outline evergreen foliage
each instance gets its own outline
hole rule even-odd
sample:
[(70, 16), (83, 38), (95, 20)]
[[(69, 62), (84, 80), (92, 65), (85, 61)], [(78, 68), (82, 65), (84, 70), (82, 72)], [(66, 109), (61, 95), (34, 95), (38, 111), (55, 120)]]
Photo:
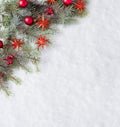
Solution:
[[(0, 88), (6, 92), (9, 96), (9, 90), (7, 82), (10, 80), (14, 81), (16, 83), (20, 83), (20, 79), (15, 76), (14, 76), (13, 72), (14, 68), (16, 68), (20, 67), (24, 69), (29, 72), (30, 71), (31, 71), (29, 66), (28, 65), (29, 61), (31, 61), (36, 65), (39, 63), (40, 59), (40, 53), (43, 49), (42, 46), (37, 46), (37, 44), (35, 44), (40, 36), (41, 35), (47, 39), (47, 41), (46, 45), (49, 45), (51, 36), (56, 32), (56, 25), (59, 24), (66, 24), (71, 23), (75, 20), (77, 16), (82, 16), (86, 15), (87, 11), (86, 6), (87, 2), (88, 1), (82, 0), (74, 0), (72, 5), (67, 6), (65, 5), (62, 0), (56, 0), (55, 3), (51, 4), (48, 2), (51, 0), (48, 0), (44, 2), (32, 1), (28, 0), (29, 4), (26, 8), (20, 8), (19, 5), (19, 0), (12, 0), (5, 2), (4, 0), (0, 5), (0, 41), (1, 39), (4, 45), (3, 48), (0, 48)], [(44, 29), (39, 28), (37, 24), (37, 23), (42, 16), (44, 16), (44, 18), (49, 20), (50, 24), (50, 26)], [(24, 43), (23, 44), (22, 46), (14, 49), (12, 45), (11, 45), (14, 40), (15, 39), (19, 40)], [(34, 23), (31, 25), (26, 25), (24, 21), (25, 16), (30, 16), (34, 19)], [(75, 4), (73, 4), (77, 2), (80, 1), (84, 2), (85, 6), (85, 8), (81, 9), (79, 8), (75, 8)], [(48, 15), (47, 16), (46, 11), (48, 8), (52, 8), (54, 10), (54, 14)], [(12, 55), (13, 57), (11, 65), (5, 63), (9, 61), (9, 59), (5, 58)]]

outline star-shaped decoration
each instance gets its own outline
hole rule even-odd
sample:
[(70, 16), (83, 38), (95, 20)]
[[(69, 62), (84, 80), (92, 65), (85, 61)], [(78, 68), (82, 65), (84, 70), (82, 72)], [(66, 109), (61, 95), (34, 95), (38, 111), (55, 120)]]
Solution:
[(50, 19), (45, 18), (43, 14), (42, 17), (37, 20), (39, 21), (35, 23), (37, 24), (39, 28), (42, 28), (42, 30), (47, 29), (51, 23), (49, 20)]
[(14, 49), (19, 48), (25, 43), (20, 40), (15, 38), (14, 38), (11, 44), (11, 45)]
[(40, 35), (40, 36), (37, 40), (36, 44), (38, 45), (38, 49), (40, 47), (44, 48), (44, 46), (45, 46), (47, 42), (49, 42), (46, 38), (45, 36)]
[(85, 9), (85, 4), (84, 0), (79, 0), (76, 2), (74, 2), (75, 8), (79, 10), (81, 10)]
[(57, 1), (55, 0), (48, 0), (47, 1), (49, 4), (53, 4)]

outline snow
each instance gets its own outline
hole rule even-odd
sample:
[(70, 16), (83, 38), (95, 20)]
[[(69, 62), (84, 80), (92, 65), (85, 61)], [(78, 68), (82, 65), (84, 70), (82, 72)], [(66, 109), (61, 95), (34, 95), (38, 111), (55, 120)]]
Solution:
[(89, 3), (89, 13), (87, 17), (80, 19), (78, 23), (67, 26), (59, 26), (61, 32), (54, 36), (53, 41), (54, 42), (50, 47), (43, 50), (41, 58), (40, 69), (41, 69), (40, 73), (35, 72), (30, 74), (28, 72), (27, 74), (21, 70), (16, 70), (15, 74), (19, 76), (23, 81), (21, 85), (15, 86), (10, 81), (11, 90), (14, 94), (10, 97), (6, 97), (3, 93), (0, 93), (0, 127), (119, 127), (120, 125), (120, 58), (120, 0), (99, 0), (90, 0)]

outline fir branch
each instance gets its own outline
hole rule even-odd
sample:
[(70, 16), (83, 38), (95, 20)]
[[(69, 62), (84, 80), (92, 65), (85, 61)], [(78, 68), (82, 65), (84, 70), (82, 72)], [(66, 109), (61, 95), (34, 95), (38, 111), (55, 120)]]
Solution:
[[(4, 46), (0, 48), (0, 88), (4, 91), (9, 95), (9, 89), (6, 84), (7, 83), (9, 79), (13, 81), (18, 84), (20, 81), (17, 77), (13, 76), (13, 69), (16, 68), (20, 67), (29, 72), (31, 71), (31, 70), (28, 65), (30, 61), (34, 64), (35, 64), (37, 70), (39, 70), (38, 65), (40, 61), (40, 57), (41, 51), (42, 51), (44, 46), (46, 46), (51, 43), (51, 36), (55, 33), (57, 32), (57, 24), (68, 24), (72, 23), (76, 21), (76, 16), (82, 17), (86, 15), (87, 13), (86, 5), (88, 4), (87, 0), (73, 0), (73, 1), (70, 5), (66, 6), (63, 2), (62, 0), (57, 0), (54, 4), (49, 4), (50, 0), (43, 2), (31, 1), (27, 1), (29, 2), (28, 6), (24, 8), (20, 8), (18, 4), (18, 0), (10, 0), (6, 2), (4, 0), (1, 6), (0, 4), (0, 38), (3, 42)], [(33, 24), (29, 25), (25, 23), (25, 17), (30, 15), (33, 19)], [(40, 17), (39, 28), (38, 27), (36, 23), (39, 19)], [(81, 2), (79, 6), (75, 6), (76, 2)], [(51, 8), (52, 12), (50, 15), (48, 12), (49, 8), (50, 10)], [(42, 18), (43, 16), (44, 14), (44, 18)], [(51, 23), (49, 26), (47, 25)]]

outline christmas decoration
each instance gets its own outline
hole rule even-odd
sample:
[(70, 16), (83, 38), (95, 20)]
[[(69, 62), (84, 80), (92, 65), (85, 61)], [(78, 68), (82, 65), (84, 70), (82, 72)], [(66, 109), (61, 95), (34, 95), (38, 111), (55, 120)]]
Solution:
[(49, 42), (46, 38), (45, 36), (40, 35), (40, 36), (37, 41), (36, 44), (39, 46), (37, 47), (42, 47), (42, 48), (47, 44), (45, 43)]
[(48, 19), (44, 17), (44, 15), (42, 15), (42, 16), (39, 20), (38, 18), (38, 22), (36, 23), (40, 29), (41, 28), (43, 29), (41, 30), (47, 29), (51, 23)]
[(9, 96), (9, 87), (8, 80), (13, 80), (16, 84), (20, 83), (20, 79), (15, 76), (13, 72), (14, 68), (21, 68), (29, 72), (31, 71), (31, 67), (27, 64), (30, 61), (36, 65), (36, 69), (38, 70), (38, 66), (37, 66), (40, 61), (40, 53), (43, 49), (45, 47), (50, 45), (51, 43), (51, 36), (56, 33), (56, 30), (57, 24), (68, 24), (72, 22), (76, 19), (76, 16), (82, 16), (82, 17), (86, 14), (87, 10), (86, 8), (87, 2), (86, 0), (47, 0), (43, 2), (39, 2), (30, 0), (11, 0), (7, 1), (3, 1), (0, 6), (0, 21), (1, 19), (0, 26), (1, 26), (0, 33), (0, 89), (4, 90)]
[(0, 39), (0, 48), (3, 48), (3, 43)]
[(28, 6), (28, 1), (26, 0), (19, 0), (19, 6), (20, 8), (24, 8)]
[(57, 0), (47, 0), (48, 4), (54, 4), (56, 1)]
[(51, 15), (54, 14), (54, 10), (51, 8), (47, 8), (46, 13), (47, 15)]
[(16, 48), (20, 48), (23, 44), (24, 43), (20, 40), (17, 40), (15, 37), (13, 42), (12, 40), (11, 46), (13, 46), (14, 50)]
[(13, 64), (13, 62), (15, 58), (15, 56), (13, 55), (9, 55), (11, 56), (6, 56), (5, 61), (6, 59), (6, 64), (8, 65)]
[(73, 4), (75, 4), (75, 8), (79, 10), (81, 10), (85, 9), (85, 2), (82, 0), (78, 0), (78, 1)]
[(32, 17), (30, 16), (26, 16), (24, 20), (25, 24), (28, 25), (32, 25), (34, 21)]
[(72, 0), (63, 0), (64, 4), (67, 5), (67, 6), (72, 4)]

